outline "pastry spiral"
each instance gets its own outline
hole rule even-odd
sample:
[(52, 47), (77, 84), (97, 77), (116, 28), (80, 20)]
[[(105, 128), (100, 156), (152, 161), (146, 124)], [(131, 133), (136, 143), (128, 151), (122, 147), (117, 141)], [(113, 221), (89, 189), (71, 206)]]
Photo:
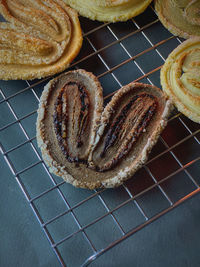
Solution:
[(165, 63), (161, 71), (161, 83), (164, 90), (173, 101), (178, 110), (188, 117), (192, 120), (196, 122), (200, 123), (200, 37), (196, 37), (187, 40), (180, 45), (170, 54)]
[(61, 177), (66, 181), (78, 187), (89, 188), (91, 189), (99, 187), (114, 187), (119, 185), (124, 181), (132, 176), (136, 171), (147, 159), (148, 153), (156, 142), (162, 129), (166, 126), (167, 120), (171, 107), (171, 101), (167, 99), (162, 90), (150, 85), (138, 83), (131, 83), (121, 88), (103, 110), (103, 102), (102, 89), (100, 83), (94, 75), (83, 70), (77, 70), (65, 73), (52, 80), (46, 85), (41, 97), (38, 111), (37, 126), (37, 139), (38, 145), (41, 149), (43, 158), (50, 168), (52, 172)]
[(61, 0), (0, 0), (0, 12), (7, 22), (0, 22), (0, 79), (29, 79), (40, 78), (60, 72), (67, 68), (70, 63), (78, 53), (82, 44), (82, 35), (78, 18), (77, 13), (69, 7)]
[(84, 0), (86, 1), (78, 0), (64, 0), (65, 2), (73, 8), (77, 10), (82, 16), (89, 18), (93, 20), (97, 20), (106, 22), (110, 22), (125, 21), (133, 17), (138, 15), (144, 11), (150, 3), (153, 0), (102, 0), (104, 1), (98, 0)]
[(185, 39), (196, 36), (200, 36), (200, 0), (156, 0), (155, 3), (155, 8), (157, 12), (159, 18), (165, 27), (171, 32), (175, 35), (185, 38)]

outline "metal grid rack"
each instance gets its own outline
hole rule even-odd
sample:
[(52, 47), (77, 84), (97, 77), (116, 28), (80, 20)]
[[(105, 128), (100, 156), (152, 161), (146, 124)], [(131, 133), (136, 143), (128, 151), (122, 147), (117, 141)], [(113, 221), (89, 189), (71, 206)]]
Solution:
[[(117, 189), (84, 190), (75, 188), (50, 173), (42, 159), (36, 143), (35, 130), (36, 113), (40, 95), (44, 86), (50, 78), (41, 80), (0, 82), (0, 112), (6, 116), (1, 116), (0, 135), (0, 148), (6, 162), (27, 200), (57, 257), (60, 262), (61, 266), (87, 266), (100, 256), (129, 237), (200, 191), (200, 179), (199, 175), (200, 157), (199, 149), (200, 139), (200, 126), (194, 123), (176, 111), (171, 116), (167, 127), (160, 137), (158, 142), (151, 153), (148, 162), (132, 178)], [(161, 25), (151, 5), (143, 14), (126, 22), (113, 24), (95, 22), (84, 18), (80, 18), (84, 36), (84, 42), (81, 52), (70, 68), (83, 68), (97, 75), (104, 89), (105, 103), (117, 89), (133, 80), (156, 85), (160, 87), (159, 72), (168, 54), (182, 41), (171, 34)], [(71, 253), (70, 246), (83, 251), (84, 256), (77, 259), (76, 254)], [(15, 136), (12, 140), (9, 136)]]

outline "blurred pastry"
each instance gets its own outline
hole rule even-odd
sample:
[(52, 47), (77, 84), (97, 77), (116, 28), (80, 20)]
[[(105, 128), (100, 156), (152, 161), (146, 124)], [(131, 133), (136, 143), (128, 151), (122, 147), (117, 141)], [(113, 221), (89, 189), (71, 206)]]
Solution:
[(0, 79), (8, 80), (9, 79), (32, 79), (45, 77), (62, 71), (68, 67), (71, 62), (77, 55), (82, 45), (82, 35), (77, 13), (69, 7), (61, 0), (7, 0), (3, 1), (0, 1), (0, 12), (1, 14), (7, 22), (0, 22)]
[(38, 145), (41, 149), (43, 158), (49, 167), (51, 172), (61, 177), (66, 181), (78, 187), (93, 189), (99, 187), (114, 187), (119, 185), (132, 176), (140, 166), (146, 162), (148, 153), (156, 142), (162, 129), (166, 126), (167, 120), (171, 107), (171, 101), (167, 100), (162, 90), (150, 85), (138, 83), (131, 83), (121, 88), (103, 110), (103, 102), (102, 89), (100, 83), (94, 75), (83, 70), (77, 70), (65, 73), (52, 80), (46, 85), (41, 97), (38, 111), (37, 126), (37, 139)]
[(174, 103), (178, 110), (188, 117), (192, 120), (196, 122), (200, 123), (200, 36), (195, 38), (191, 38), (185, 41), (176, 48), (168, 57), (161, 71), (161, 83), (164, 90)]
[(173, 34), (187, 39), (188, 38), (196, 36), (200, 36), (200, 0), (156, 0), (155, 3), (155, 8), (159, 18), (165, 27)]
[(125, 21), (140, 14), (145, 10), (152, 0), (97, 0), (84, 0), (86, 1), (78, 0), (63, 0), (70, 6), (78, 11), (80, 15), (89, 18), (93, 20), (97, 20), (105, 22), (110, 22)]

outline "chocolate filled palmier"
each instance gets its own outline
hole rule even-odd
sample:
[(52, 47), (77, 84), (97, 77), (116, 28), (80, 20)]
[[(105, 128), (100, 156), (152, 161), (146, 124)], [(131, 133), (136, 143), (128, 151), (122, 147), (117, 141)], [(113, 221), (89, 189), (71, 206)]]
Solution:
[(153, 0), (97, 0), (84, 0), (86, 1), (78, 0), (64, 0), (66, 3), (79, 12), (79, 14), (85, 17), (89, 18), (93, 20), (97, 20), (105, 22), (110, 22), (125, 21), (142, 13), (147, 7), (151, 2)]
[(45, 77), (62, 71), (68, 67), (71, 62), (77, 55), (82, 45), (82, 35), (77, 13), (69, 7), (61, 0), (7, 0), (3, 1), (0, 1), (0, 12), (7, 22), (0, 22), (0, 79), (8, 80), (11, 79), (32, 79)]
[(146, 161), (148, 153), (156, 142), (162, 129), (166, 126), (167, 120), (171, 107), (171, 103), (160, 89), (150, 85), (138, 83), (131, 83), (121, 88), (103, 110), (103, 102), (102, 89), (100, 83), (94, 75), (83, 70), (75, 70), (63, 74), (52, 80), (46, 85), (41, 97), (38, 111), (37, 128), (37, 139), (38, 145), (41, 149), (43, 157), (52, 172), (61, 177), (66, 181), (78, 187), (93, 189), (99, 187), (114, 187), (119, 185), (124, 181), (132, 176), (139, 167)]
[(176, 48), (168, 57), (161, 71), (161, 84), (164, 90), (174, 103), (178, 110), (195, 122), (200, 123), (200, 36), (195, 38), (191, 38), (185, 41)]

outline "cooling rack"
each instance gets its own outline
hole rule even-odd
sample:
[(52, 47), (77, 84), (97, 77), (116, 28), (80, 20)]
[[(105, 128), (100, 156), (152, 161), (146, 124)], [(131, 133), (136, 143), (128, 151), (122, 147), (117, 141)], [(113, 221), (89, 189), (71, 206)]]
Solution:
[[(51, 78), (41, 80), (27, 81), (0, 81), (0, 110), (1, 114), (0, 125), (0, 148), (6, 162), (37, 219), (59, 261), (62, 266), (87, 266), (95, 261), (98, 257), (107, 252), (127, 238), (142, 230), (146, 226), (199, 192), (200, 179), (199, 175), (200, 167), (200, 126), (186, 118), (175, 110), (169, 120), (168, 126), (161, 135), (156, 145), (153, 149), (146, 164), (132, 178), (116, 189), (84, 190), (75, 188), (50, 173), (42, 159), (36, 141), (35, 130), (36, 114), (39, 100), (43, 87)], [(105, 104), (110, 98), (114, 92), (124, 85), (132, 81), (136, 81), (153, 84), (160, 87), (160, 69), (169, 53), (183, 41), (169, 33), (160, 23), (152, 5), (143, 14), (126, 22), (113, 24), (96, 22), (80, 17), (84, 38), (83, 47), (78, 57), (72, 64), (70, 69), (83, 68), (97, 75), (104, 89)], [(77, 253), (81, 250), (82, 254), (77, 257)]]

